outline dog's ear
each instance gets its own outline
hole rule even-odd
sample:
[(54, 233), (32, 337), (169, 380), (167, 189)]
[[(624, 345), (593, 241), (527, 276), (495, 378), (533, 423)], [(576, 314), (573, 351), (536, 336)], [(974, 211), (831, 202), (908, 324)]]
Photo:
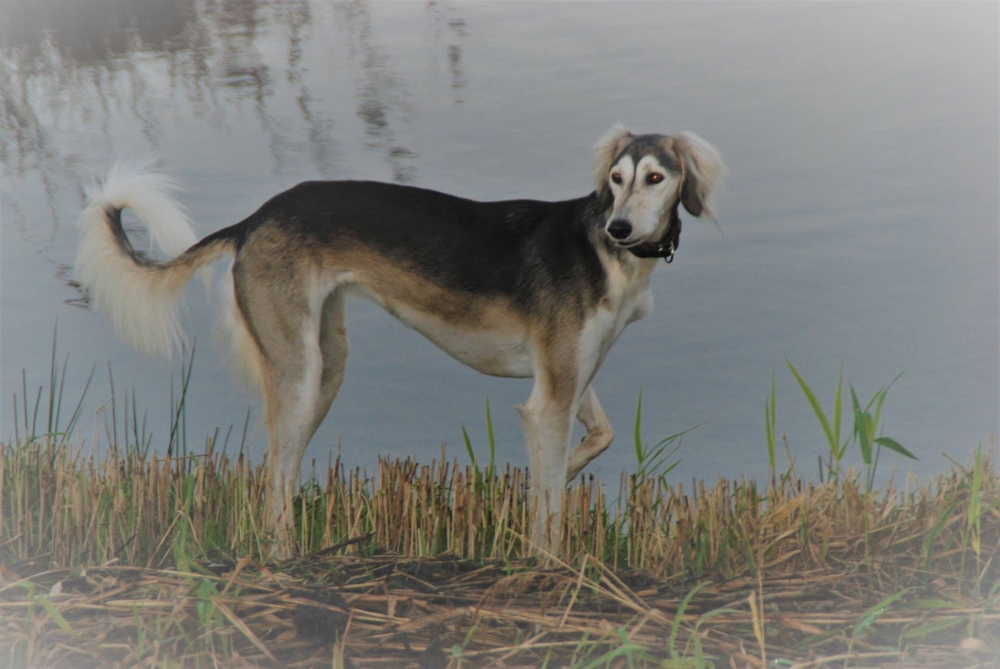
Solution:
[(670, 138), (673, 150), (682, 166), (683, 178), (681, 189), (681, 201), (687, 211), (698, 218), (704, 213), (713, 214), (709, 202), (713, 191), (725, 174), (726, 168), (718, 151), (710, 144), (692, 132), (682, 132)]
[(603, 191), (607, 190), (607, 174), (614, 160), (632, 142), (632, 134), (620, 123), (615, 123), (595, 144), (593, 148), (593, 176), (596, 190), (599, 196), (603, 195)]

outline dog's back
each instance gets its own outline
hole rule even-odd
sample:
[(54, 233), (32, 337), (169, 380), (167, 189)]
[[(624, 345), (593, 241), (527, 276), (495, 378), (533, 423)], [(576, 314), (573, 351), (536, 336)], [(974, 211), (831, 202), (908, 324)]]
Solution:
[[(608, 446), (613, 434), (590, 383), (625, 325), (648, 314), (652, 301), (648, 280), (659, 258), (672, 259), (680, 229), (677, 207), (702, 216), (724, 166), (715, 149), (694, 135), (633, 135), (617, 125), (594, 146), (595, 191), (581, 198), (559, 202), (524, 200), (478, 202), (415, 187), (365, 182), (305, 182), (270, 199), (246, 219), (196, 242), (181, 208), (168, 195), (168, 180), (141, 170), (113, 172), (103, 190), (95, 191), (83, 216), (77, 268), (97, 307), (110, 313), (119, 333), (147, 350), (169, 350), (180, 335), (176, 303), (196, 269), (226, 255), (235, 256), (231, 271), (233, 330), (239, 356), (263, 390), (270, 442), (267, 523), (276, 533), (275, 554), (287, 555), (294, 551), (294, 495), (299, 485), (300, 463), (310, 439), (338, 393), (346, 366), (345, 299), (352, 294), (372, 300), (465, 364), (486, 374), (534, 378), (533, 391), (519, 410), (524, 423), (531, 475), (532, 541), (543, 548), (557, 549), (556, 525), (564, 483)], [(132, 208), (174, 259), (153, 261), (131, 247), (120, 218), (123, 208)], [(586, 426), (586, 437), (571, 449), (569, 442), (574, 415)]]

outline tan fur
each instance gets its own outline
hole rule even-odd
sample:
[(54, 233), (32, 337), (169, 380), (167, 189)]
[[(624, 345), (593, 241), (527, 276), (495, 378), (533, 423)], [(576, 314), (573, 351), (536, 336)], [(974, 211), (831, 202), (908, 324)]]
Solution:
[[(110, 312), (119, 332), (145, 350), (169, 351), (181, 336), (176, 301), (195, 270), (224, 255), (237, 254), (230, 271), (232, 351), (263, 393), (269, 437), (270, 476), (266, 504), (267, 526), (274, 531), (273, 555), (284, 558), (295, 553), (293, 496), (298, 489), (301, 461), (309, 442), (341, 387), (349, 348), (344, 319), (345, 300), (351, 295), (370, 299), (468, 366), (492, 375), (535, 378), (528, 401), (517, 408), (524, 424), (531, 479), (529, 498), (534, 513), (529, 539), (544, 553), (558, 553), (560, 516), (566, 482), (609, 446), (614, 433), (590, 383), (625, 326), (645, 316), (653, 306), (648, 282), (657, 258), (637, 257), (623, 247), (660, 239), (679, 200), (694, 215), (701, 215), (725, 168), (714, 148), (690, 132), (668, 137), (641, 156), (653, 135), (635, 136), (618, 123), (595, 144), (593, 154), (594, 184), (599, 197), (579, 199), (590, 209), (573, 223), (583, 226), (604, 270), (569, 275), (592, 277), (554, 291), (543, 287), (503, 286), (502, 297), (442, 284), (405, 259), (408, 249), (398, 243), (391, 258), (364, 241), (365, 228), (354, 224), (345, 235), (317, 220), (305, 228), (293, 221), (264, 219), (284, 211), (322, 213), (323, 206), (287, 207), (302, 191), (291, 189), (253, 216), (192, 247), (195, 237), (181, 207), (169, 196), (173, 181), (130, 165), (113, 169), (102, 190), (91, 192), (91, 203), (81, 219), (81, 241), (76, 267), (98, 306)], [(133, 251), (114, 215), (125, 207), (132, 209), (175, 260), (155, 263)], [(666, 178), (611, 188), (608, 171), (633, 141), (640, 142), (616, 169), (633, 170), (640, 177), (663, 169)], [(583, 441), (571, 448), (570, 437), (574, 417), (587, 429)], [(525, 249), (524, 262), (545, 263), (535, 249)], [(608, 228), (615, 216), (632, 226)], [(424, 213), (424, 224), (432, 226), (437, 212)], [(304, 244), (302, 229), (314, 230)], [(516, 206), (507, 213), (517, 219)]]

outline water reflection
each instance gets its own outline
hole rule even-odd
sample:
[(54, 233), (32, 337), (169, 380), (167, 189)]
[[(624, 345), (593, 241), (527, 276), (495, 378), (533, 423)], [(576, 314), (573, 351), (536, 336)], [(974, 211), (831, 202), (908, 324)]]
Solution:
[(320, 174), (327, 177), (333, 175), (335, 162), (339, 154), (338, 144), (332, 133), (333, 120), (324, 117), (321, 105), (314, 111), (314, 98), (307, 84), (303, 67), (303, 55), (304, 47), (310, 36), (309, 30), (313, 15), (307, 2), (302, 2), (294, 5), (286, 5), (280, 10), (287, 14), (286, 23), (289, 29), (286, 78), (290, 85), (296, 89), (295, 97), (304, 125), (308, 130), (307, 140), (303, 149), (307, 152)]
[(465, 88), (466, 80), (462, 64), (462, 48), (461, 43), (466, 36), (466, 25), (463, 18), (448, 18), (447, 23), (449, 42), (447, 48), (449, 67), (451, 78), (451, 87), (455, 92), (455, 102), (460, 104), (463, 100), (459, 94), (460, 89)]
[(364, 121), (368, 147), (383, 152), (392, 169), (393, 180), (403, 184), (412, 182), (416, 174), (416, 155), (399, 136), (397, 125), (405, 125), (408, 118), (415, 113), (409, 102), (405, 84), (392, 67), (391, 60), (373, 36), (371, 15), (367, 3), (349, 3), (338, 6), (338, 14), (346, 31), (351, 60), (359, 65), (361, 71), (356, 80), (357, 115)]
[[(479, 198), (576, 196), (589, 184), (587, 146), (617, 117), (641, 130), (691, 128), (719, 144), (733, 174), (719, 202), (725, 237), (692, 229), (681, 264), (656, 275), (659, 306), (648, 321), (628, 331), (601, 376), (602, 398), (615, 425), (630, 424), (637, 388), (660, 400), (649, 433), (668, 434), (710, 417), (699, 444), (742, 445), (718, 459), (733, 467), (758, 462), (744, 443), (760, 432), (758, 408), (747, 407), (785, 356), (814, 362), (808, 378), (835, 380), (840, 362), (858, 388), (877, 387), (905, 368), (893, 425), (911, 430), (902, 443), (960, 441), (996, 430), (996, 64), (995, 6), (928, 6), (918, 13), (895, 5), (833, 6), (622, 3), (612, 13), (602, 4), (331, 3), (303, 0), (0, 0), (0, 160), (2, 164), (3, 374), (20, 384), (20, 369), (46, 369), (46, 333), (58, 318), (61, 333), (75, 328), (74, 356), (131, 365), (152, 391), (162, 375), (111, 336), (107, 322), (56, 303), (87, 304), (71, 277), (77, 235), (71, 224), (84, 200), (82, 186), (114, 159), (154, 154), (191, 189), (184, 196), (202, 234), (239, 220), (274, 192), (308, 178), (367, 178), (408, 182)], [(478, 422), (485, 395), (498, 407), (523, 401), (521, 389), (459, 371), (427, 344), (360, 306), (351, 315), (357, 345), (325, 439), (390, 448), (452, 436), (457, 417)], [(202, 363), (213, 382), (200, 415), (207, 422), (243, 417), (246, 403), (214, 360)], [(216, 306), (191, 297), (193, 336), (206, 340)], [(788, 421), (796, 420), (802, 399), (796, 387), (778, 388)], [(505, 442), (521, 457), (520, 426), (512, 414)], [(633, 35), (637, 49), (602, 39), (614, 32)], [(363, 434), (364, 424), (395, 416), (377, 435)], [(653, 365), (642, 362), (666, 343), (671, 350)], [(812, 434), (809, 414), (788, 433)]]
[(52, 49), (63, 59), (81, 66), (104, 63), (137, 51), (167, 52), (187, 48), (176, 39), (187, 30), (192, 21), (197, 19), (198, 10), (193, 0), (176, 0), (168, 3), (155, 0), (93, 0), (83, 3), (72, 0), (46, 0), (33, 2), (4, 2), (4, 19), (0, 34), (5, 48), (18, 50), (23, 62), (41, 62), (47, 58), (47, 51)]
[[(206, 124), (221, 133), (239, 133), (247, 111), (266, 140), (273, 173), (301, 172), (296, 166), (307, 161), (309, 174), (332, 178), (345, 176), (342, 134), (353, 132), (334, 123), (337, 110), (328, 97), (330, 80), (307, 55), (329, 39), (330, 22), (341, 39), (324, 51), (325, 65), (349, 70), (344, 77), (353, 84), (356, 116), (363, 122), (365, 148), (387, 164), (391, 180), (410, 184), (417, 176), (418, 155), (410, 138), (416, 112), (408, 84), (374, 29), (370, 5), (361, 1), (334, 5), (329, 20), (316, 25), (316, 9), (304, 0), (271, 3), (254, 0), (222, 0), (218, 2), (139, 0), (23, 0), (5, 3), (0, 12), (0, 153), (5, 176), (19, 181), (18, 186), (37, 179), (45, 194), (46, 212), (20, 210), (23, 199), (6, 187), (1, 196), (7, 224), (53, 266), (53, 273), (66, 286), (77, 289), (70, 267), (50, 252), (58, 233), (82, 200), (81, 171), (88, 175), (94, 155), (114, 157), (124, 153), (121, 138), (137, 132), (147, 153), (175, 140), (174, 119), (177, 115)], [(456, 104), (466, 83), (460, 43), (466, 34), (465, 22), (452, 9), (430, 3), (427, 7), (432, 22), (447, 34), (442, 45)], [(87, 297), (77, 290), (67, 303), (85, 306)], [(77, 134), (72, 145), (56, 138), (68, 132)], [(318, 95), (313, 89), (318, 77), (325, 89)]]

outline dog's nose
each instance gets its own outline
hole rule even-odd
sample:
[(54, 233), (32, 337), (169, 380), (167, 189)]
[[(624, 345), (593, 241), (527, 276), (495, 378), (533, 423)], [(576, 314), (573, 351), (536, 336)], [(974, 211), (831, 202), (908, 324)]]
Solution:
[(622, 240), (627, 238), (632, 232), (632, 226), (627, 220), (617, 219), (612, 221), (608, 226), (607, 231), (610, 236), (617, 240)]

